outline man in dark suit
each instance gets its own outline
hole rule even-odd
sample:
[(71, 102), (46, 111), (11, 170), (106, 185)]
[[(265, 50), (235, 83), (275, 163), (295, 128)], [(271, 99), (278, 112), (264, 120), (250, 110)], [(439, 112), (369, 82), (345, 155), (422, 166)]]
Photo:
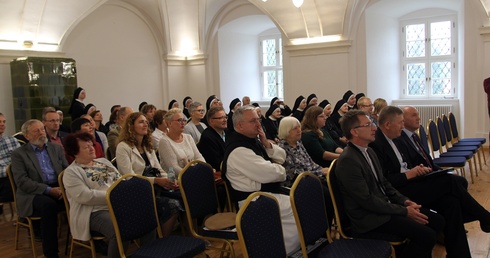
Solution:
[(197, 145), (200, 153), (202, 154), (206, 161), (208, 163), (217, 171), (221, 171), (220, 167), (224, 157), (225, 151), (225, 138), (227, 126), (227, 121), (229, 121), (223, 107), (211, 107), (207, 113), (207, 119), (209, 127), (206, 128), (201, 135), (200, 141)]
[(397, 257), (431, 257), (432, 249), (436, 242), (436, 232), (442, 229), (445, 220), (438, 214), (423, 208), (418, 204), (398, 192), (385, 178), (376, 153), (367, 145), (375, 140), (376, 127), (371, 121), (365, 111), (352, 110), (343, 115), (341, 122), (341, 127), (349, 143), (340, 156), (335, 171), (344, 203), (346, 213), (351, 221), (354, 231), (359, 234), (380, 233), (395, 235), (410, 240), (404, 249), (397, 251)]
[(57, 218), (58, 211), (63, 209), (61, 191), (58, 186), (57, 179), (60, 172), (68, 166), (64, 153), (60, 146), (47, 142), (46, 132), (41, 121), (32, 119), (27, 121), (23, 124), (21, 130), (29, 142), (12, 152), (12, 162), (11, 166), (13, 177), (17, 186), (17, 212), (20, 217), (33, 216), (41, 216), (40, 225), (44, 257), (58, 257)]
[(394, 141), (401, 135), (404, 125), (404, 119), (403, 112), (400, 108), (393, 106), (387, 106), (381, 112), (379, 116), (379, 127), (376, 132), (376, 139), (370, 145), (375, 151), (378, 156), (385, 176), (398, 191), (425, 207), (433, 209), (440, 213), (446, 221), (444, 230), (446, 249), (448, 257), (471, 257), (464, 227), (464, 222), (480, 219), (482, 221), (481, 226), (484, 231), (488, 230), (487, 226), (490, 221), (490, 214), (463, 188), (454, 175), (442, 174), (438, 176), (423, 176), (432, 171), (431, 167), (427, 167), (420, 163), (413, 166), (409, 165), (406, 161), (398, 146), (403, 145), (403, 141), (397, 146)]

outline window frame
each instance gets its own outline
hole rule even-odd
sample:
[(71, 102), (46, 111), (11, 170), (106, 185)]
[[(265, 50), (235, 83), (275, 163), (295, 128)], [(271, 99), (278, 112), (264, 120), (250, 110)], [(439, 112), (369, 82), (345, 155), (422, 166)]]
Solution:
[[(261, 100), (265, 101), (269, 101), (275, 97), (282, 99), (284, 98), (284, 76), (283, 59), (282, 36), (278, 31), (277, 33), (271, 33), (263, 34), (259, 36), (259, 66), (260, 90), (260, 94)], [(276, 50), (276, 66), (264, 66), (263, 61), (263, 56), (264, 54), (262, 45), (264, 40), (275, 40)], [(276, 78), (283, 77), (279, 79), (281, 80), (276, 80), (277, 96), (267, 96), (268, 91), (268, 87), (265, 83), (264, 73), (270, 71), (276, 71)]]
[[(400, 35), (401, 63), (401, 71), (400, 80), (401, 90), (400, 94), (402, 99), (453, 99), (457, 98), (458, 80), (458, 71), (459, 67), (458, 62), (458, 39), (457, 16), (453, 14), (451, 15), (441, 15), (437, 16), (402, 20), (400, 22), (401, 31)], [(447, 56), (430, 56), (431, 50), (431, 43), (430, 26), (432, 23), (446, 21), (451, 22), (451, 54)], [(425, 24), (425, 57), (406, 58), (406, 27), (407, 25)], [(450, 81), (451, 79), (451, 89), (449, 94), (442, 94), (438, 95), (432, 94), (431, 64), (435, 62), (450, 62), (451, 66)], [(415, 63), (425, 63), (426, 79), (425, 85), (426, 89), (424, 95), (408, 95), (407, 65)]]

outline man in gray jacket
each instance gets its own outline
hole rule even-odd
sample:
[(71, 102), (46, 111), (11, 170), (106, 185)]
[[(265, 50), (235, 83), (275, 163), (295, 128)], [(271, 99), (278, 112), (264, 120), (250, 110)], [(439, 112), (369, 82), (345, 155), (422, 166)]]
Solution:
[(27, 121), (23, 124), (21, 129), (28, 142), (28, 143), (15, 150), (12, 154), (12, 161), (11, 168), (17, 189), (16, 195), (17, 199), (17, 212), (20, 217), (33, 216), (37, 216), (41, 217), (40, 225), (43, 251), (46, 258), (58, 257), (57, 218), (57, 214), (59, 210), (63, 210), (63, 202), (60, 188), (57, 181), (59, 173), (68, 166), (63, 150), (59, 145), (48, 143), (44, 126), (42, 122), (38, 120), (33, 119)]

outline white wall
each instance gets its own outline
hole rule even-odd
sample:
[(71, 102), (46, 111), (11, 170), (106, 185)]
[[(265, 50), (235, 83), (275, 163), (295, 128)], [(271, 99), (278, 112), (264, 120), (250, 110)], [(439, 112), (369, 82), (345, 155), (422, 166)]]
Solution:
[(136, 111), (140, 102), (145, 101), (153, 103), (159, 108), (163, 106), (163, 89), (166, 83), (163, 79), (161, 57), (155, 39), (146, 23), (132, 11), (122, 6), (104, 5), (93, 12), (76, 27), (67, 38), (63, 47), (67, 57), (75, 58), (77, 66), (78, 85), (87, 90), (87, 97), (84, 102), (95, 104), (103, 113), (105, 123), (109, 118), (110, 107), (115, 104), (130, 106)]
[(228, 112), (230, 103), (235, 97), (240, 99), (246, 95), (250, 96), (252, 100), (256, 100), (260, 98), (260, 81), (258, 65), (259, 65), (258, 54), (258, 37), (255, 35), (243, 34), (226, 31), (227, 32), (218, 32), (219, 44), (220, 84), (221, 88), (220, 92), (220, 96), (224, 108)]
[(377, 98), (382, 98), (386, 99), (388, 103), (400, 97), (400, 71), (399, 24), (397, 20), (391, 17), (382, 15), (378, 13), (374, 13), (367, 10), (365, 15), (366, 19), (366, 52), (367, 66), (366, 64), (367, 78), (368, 96), (373, 100)]

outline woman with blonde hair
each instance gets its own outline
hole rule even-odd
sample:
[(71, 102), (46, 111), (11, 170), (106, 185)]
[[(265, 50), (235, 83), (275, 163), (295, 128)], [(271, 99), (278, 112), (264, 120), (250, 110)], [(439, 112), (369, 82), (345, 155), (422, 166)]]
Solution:
[(373, 105), (374, 107), (371, 115), (377, 120), (375, 121), (377, 121), (379, 114), (383, 108), (387, 106), (388, 105), (386, 100), (382, 98), (378, 98), (374, 100)]
[(302, 134), (301, 138), (304, 146), (314, 162), (323, 167), (329, 167), (332, 160), (338, 158), (343, 151), (343, 149), (339, 147), (328, 133), (322, 128), (325, 126), (326, 118), (322, 108), (317, 106), (313, 106), (308, 108), (303, 119), (301, 124)]
[(168, 132), (160, 140), (158, 149), (160, 157), (161, 167), (172, 168), (177, 176), (184, 167), (191, 161), (196, 160), (205, 161), (198, 149), (191, 135), (183, 133), (185, 128), (186, 120), (180, 108), (174, 108), (169, 110), (165, 116), (165, 120), (168, 127)]
[[(175, 190), (179, 187), (175, 182), (168, 179), (166, 171), (161, 168), (155, 152), (153, 148), (151, 132), (146, 118), (142, 112), (136, 112), (131, 114), (127, 117), (119, 135), (116, 151), (116, 158), (119, 171), (123, 174), (134, 174), (145, 175), (154, 184), (167, 190)], [(178, 200), (162, 196), (157, 196), (157, 203), (160, 220), (162, 223), (162, 230), (165, 235), (169, 235), (172, 231), (180, 210), (181, 205)], [(152, 171), (151, 175), (146, 172)]]

